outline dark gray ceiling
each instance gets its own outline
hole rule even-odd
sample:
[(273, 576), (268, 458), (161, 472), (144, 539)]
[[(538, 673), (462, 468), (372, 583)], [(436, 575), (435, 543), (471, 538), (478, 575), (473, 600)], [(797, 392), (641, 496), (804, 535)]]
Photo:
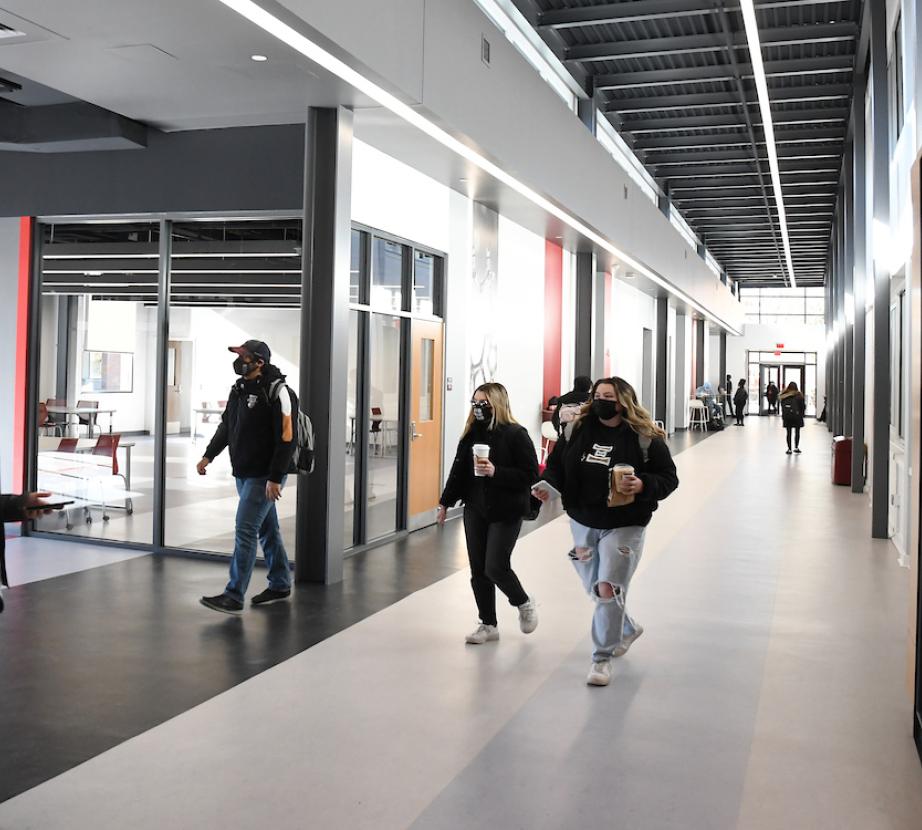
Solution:
[[(515, 0), (521, 10), (632, 147), (678, 209), (733, 279), (751, 287), (786, 284), (783, 249), (739, 0), (624, 0), (600, 3), (589, 0)], [(861, 0), (757, 0), (756, 6), (771, 101), (795, 274), (799, 286), (822, 285), (850, 109), (861, 16)]]

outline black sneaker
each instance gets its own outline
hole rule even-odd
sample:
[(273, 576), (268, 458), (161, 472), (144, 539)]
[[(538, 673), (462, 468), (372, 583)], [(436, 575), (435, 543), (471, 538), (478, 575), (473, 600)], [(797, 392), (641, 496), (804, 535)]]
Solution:
[(790, 455), (792, 454), (792, 450), (791, 449), (787, 449), (786, 452), (786, 454)]
[(800, 448), (795, 448), (794, 451), (795, 454), (801, 454), (802, 452)]
[(260, 605), (265, 605), (286, 600), (290, 597), (291, 592), (290, 589), (281, 591), (268, 588), (251, 599), (251, 604), (255, 606)]
[(243, 603), (234, 599), (226, 594), (222, 594), (211, 597), (201, 597), (200, 601), (202, 605), (215, 611), (235, 615), (240, 614), (243, 610)]

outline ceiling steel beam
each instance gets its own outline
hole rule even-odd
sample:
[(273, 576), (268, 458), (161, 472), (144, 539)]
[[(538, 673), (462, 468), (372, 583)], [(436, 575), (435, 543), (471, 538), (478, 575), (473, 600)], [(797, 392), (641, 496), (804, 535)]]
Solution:
[[(738, 107), (737, 111), (715, 114), (688, 116), (649, 118), (623, 118), (622, 129), (633, 134), (693, 130), (726, 129), (743, 128), (742, 107)], [(808, 110), (788, 110), (777, 112), (772, 116), (776, 125), (785, 125), (847, 122), (851, 112), (845, 108), (820, 108)], [(761, 126), (761, 122), (754, 122), (755, 126)]]
[[(656, 56), (700, 53), (707, 52), (722, 52), (729, 46), (721, 35), (706, 34), (644, 39), (631, 39), (567, 47), (565, 54), (566, 61), (584, 62), (647, 58)], [(763, 30), (760, 34), (763, 47), (769, 47), (854, 40), (858, 38), (859, 30), (857, 23), (848, 21), (843, 22), (781, 27)], [(748, 48), (745, 32), (733, 32), (732, 49)]]
[[(715, 7), (699, 0), (693, 4), (685, 0), (636, 0), (631, 3), (612, 3), (582, 7), (551, 10), (539, 13), (537, 23), (541, 29), (563, 29), (598, 25), (631, 23), (654, 20), (708, 15), (716, 13)], [(757, 11), (771, 9), (847, 2), (847, 0), (768, 0), (755, 5)]]
[[(699, 164), (722, 164), (753, 163), (751, 154), (731, 148), (687, 152), (652, 151), (645, 158), (646, 165), (651, 168), (656, 168), (658, 173), (663, 173), (659, 168)], [(842, 155), (842, 143), (834, 144), (818, 144), (799, 147), (783, 145), (778, 148), (779, 161), (783, 167), (787, 159), (812, 163), (814, 159), (836, 159), (839, 165)]]
[[(739, 94), (727, 92), (710, 92), (708, 93), (690, 93), (682, 95), (669, 95), (611, 99), (605, 105), (603, 111), (624, 114), (674, 110), (684, 110), (705, 107), (740, 107)], [(810, 86), (770, 88), (772, 101), (790, 103), (842, 99), (851, 97), (852, 87), (847, 84), (818, 84)], [(747, 104), (752, 107), (758, 106), (758, 101), (754, 98), (755, 90), (747, 88)]]
[[(685, 190), (700, 191), (715, 188), (750, 189), (759, 185), (756, 171), (752, 169), (742, 172), (725, 174), (711, 169), (696, 175), (690, 175), (687, 170), (677, 168), (675, 172), (665, 176), (657, 176), (661, 180), (669, 182), (670, 192)], [(793, 186), (838, 184), (840, 171), (830, 168), (826, 171), (821, 168), (815, 171), (790, 171), (782, 174), (785, 183)]]
[[(733, 81), (734, 77), (731, 67), (726, 64), (695, 67), (687, 67), (614, 73), (600, 73), (593, 77), (594, 88), (599, 91), (646, 88), (661, 86), (668, 86), (715, 81)], [(765, 62), (766, 77), (788, 77), (823, 74), (852, 73), (854, 68), (854, 57), (850, 55), (837, 56), (822, 56), (789, 60)], [(741, 62), (739, 66), (744, 80), (753, 77), (751, 64)]]
[[(634, 149), (646, 150), (712, 147), (747, 146), (751, 143), (743, 132), (732, 134), (700, 134), (681, 136), (666, 135), (654, 136), (645, 134), (637, 136), (634, 143)], [(807, 130), (797, 126), (787, 125), (776, 128), (776, 141), (780, 143), (795, 143), (802, 144), (827, 143), (831, 141), (845, 141), (845, 131), (844, 127), (817, 127)], [(764, 140), (759, 139), (757, 144), (764, 145)]]

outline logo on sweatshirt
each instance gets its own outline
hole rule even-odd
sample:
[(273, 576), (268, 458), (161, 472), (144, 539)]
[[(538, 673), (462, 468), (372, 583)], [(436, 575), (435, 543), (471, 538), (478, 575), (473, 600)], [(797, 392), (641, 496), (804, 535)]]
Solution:
[(593, 444), (592, 449), (585, 455), (584, 460), (587, 463), (599, 464), (607, 467), (609, 466), (614, 447), (605, 445)]
[(247, 398), (247, 407), (252, 410), (256, 404), (258, 399), (257, 395), (253, 394), (249, 394)]

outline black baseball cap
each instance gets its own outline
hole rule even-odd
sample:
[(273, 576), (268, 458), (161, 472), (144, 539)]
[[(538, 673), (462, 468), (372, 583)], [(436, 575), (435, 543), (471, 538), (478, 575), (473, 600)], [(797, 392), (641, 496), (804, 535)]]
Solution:
[(247, 353), (262, 360), (268, 364), (271, 360), (271, 351), (266, 343), (262, 341), (251, 339), (237, 347), (228, 347), (228, 351), (241, 355)]

